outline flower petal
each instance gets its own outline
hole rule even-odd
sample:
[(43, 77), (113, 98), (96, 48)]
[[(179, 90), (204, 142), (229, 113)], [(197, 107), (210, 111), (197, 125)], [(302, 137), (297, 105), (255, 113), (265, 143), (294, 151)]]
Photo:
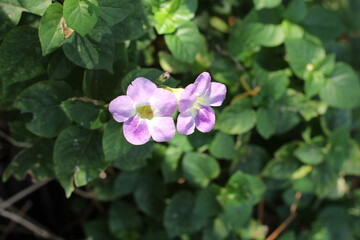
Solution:
[(199, 110), (197, 115), (195, 118), (195, 124), (197, 129), (202, 132), (208, 132), (212, 130), (214, 126), (215, 122), (215, 115), (214, 110), (210, 107), (204, 107)]
[(220, 106), (225, 98), (227, 90), (225, 85), (221, 83), (213, 82), (212, 81), (210, 88), (209, 94), (210, 102), (210, 106)]
[(195, 92), (196, 86), (195, 84), (189, 84), (180, 95), (180, 100), (178, 105), (179, 111), (180, 112), (184, 112), (191, 108), (196, 100), (197, 96), (196, 98)]
[(174, 121), (172, 117), (156, 117), (152, 119), (147, 121), (148, 123), (149, 131), (154, 141), (159, 142), (164, 142), (169, 140), (174, 137), (175, 133), (175, 126)]
[(132, 118), (123, 123), (123, 132), (125, 137), (127, 141), (134, 145), (140, 145), (144, 144), (150, 140), (150, 135), (147, 124), (146, 120), (140, 118), (140, 117), (136, 116)]
[(187, 112), (180, 113), (177, 119), (177, 128), (178, 132), (182, 134), (189, 135), (193, 133), (195, 128), (195, 122), (193, 114), (192, 115), (191, 111), (187, 111)]
[(125, 95), (116, 98), (110, 102), (109, 106), (109, 110), (111, 113), (114, 119), (118, 122), (124, 122), (135, 114), (134, 103), (131, 98)]
[(175, 95), (171, 92), (167, 90), (159, 88), (154, 91), (154, 93), (150, 99), (150, 105), (155, 117), (160, 117), (169, 116), (174, 113), (175, 110), (177, 106), (177, 103)]
[(157, 87), (154, 83), (149, 80), (145, 78), (141, 77), (137, 78), (128, 86), (127, 91), (127, 95), (135, 102), (137, 106), (147, 105), (149, 102), (150, 98), (153, 94), (155, 90)]
[(202, 72), (197, 78), (194, 83), (196, 86), (195, 93), (196, 91), (197, 96), (202, 96), (208, 90), (210, 86), (211, 78), (210, 74), (207, 72)]

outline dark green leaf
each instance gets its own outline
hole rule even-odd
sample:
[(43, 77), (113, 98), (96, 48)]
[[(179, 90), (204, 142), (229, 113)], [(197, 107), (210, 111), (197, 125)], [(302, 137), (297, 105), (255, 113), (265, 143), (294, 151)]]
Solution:
[(312, 143), (308, 143), (302, 144), (295, 150), (294, 155), (301, 161), (306, 164), (315, 165), (316, 165), (324, 161), (323, 144), (320, 142), (310, 142)]
[(19, 181), (25, 178), (26, 174), (30, 171), (39, 179), (50, 178), (54, 177), (53, 162), (52, 158), (54, 142), (52, 141), (44, 140), (37, 143), (32, 147), (21, 151), (14, 157), (3, 173), (2, 178), (3, 181), (7, 181), (11, 175), (15, 176)]
[(284, 13), (284, 17), (289, 20), (293, 22), (298, 23), (300, 22), (306, 17), (307, 13), (307, 8), (305, 2), (302, 0), (292, 0), (287, 7)]
[(237, 171), (240, 170), (245, 173), (255, 175), (259, 173), (265, 162), (269, 157), (267, 153), (264, 148), (259, 147), (261, 146), (253, 145), (242, 145), (236, 154), (236, 157), (231, 166), (231, 171), (232, 173)]
[(94, 220), (83, 223), (83, 225), (86, 237), (91, 239), (94, 240), (102, 240), (106, 239), (108, 240), (112, 240), (114, 239), (111, 235), (109, 231), (106, 219), (100, 218), (96, 218), (98, 219)]
[(240, 134), (244, 133), (248, 131), (255, 126), (256, 120), (256, 115), (255, 111), (251, 109), (251, 103), (249, 99), (244, 98), (230, 105), (223, 110), (220, 115), (217, 124), (217, 126), (222, 132), (230, 134)]
[(117, 175), (115, 182), (113, 192), (114, 190), (114, 196), (117, 197), (121, 197), (125, 195), (129, 194), (135, 191), (137, 183), (141, 175), (140, 173), (136, 171), (132, 171), (128, 172), (129, 171), (124, 171)]
[(62, 5), (58, 3), (53, 3), (55, 4), (50, 5), (48, 9), (45, 12), (43, 16), (40, 21), (39, 28), (39, 36), (41, 44), (42, 49), (42, 53), (44, 56), (50, 53), (60, 47), (63, 42), (65, 38), (62, 26), (62, 15), (63, 9)]
[(161, 163), (161, 171), (165, 182), (171, 182), (175, 181), (180, 177), (179, 174), (179, 164), (183, 151), (182, 149), (171, 146), (170, 146), (165, 149), (165, 151), (162, 162)]
[(277, 127), (278, 123), (278, 110), (275, 108), (269, 107), (271, 108), (264, 108), (262, 107), (257, 110), (257, 117), (256, 128), (260, 135), (266, 139), (267, 139), (276, 132)]
[(111, 233), (118, 239), (138, 239), (139, 235), (139, 229), (141, 226), (141, 219), (134, 208), (133, 208), (126, 203), (118, 201), (113, 202), (109, 209), (109, 215), (108, 222)]
[(14, 29), (10, 32), (7, 35), (0, 47), (0, 74), (3, 82), (3, 86), (6, 87), (14, 83), (28, 80), (38, 76), (45, 72), (43, 59), (41, 54), (41, 50), (37, 30), (28, 26), (23, 26)]
[(97, 178), (102, 171), (104, 171), (108, 164), (104, 159), (101, 141), (101, 132), (88, 130), (78, 127), (72, 126), (62, 131), (56, 141), (54, 149), (54, 167), (56, 176), (65, 190), (66, 196), (69, 197), (73, 191), (75, 186), (79, 187), (85, 185), (90, 181)]
[(206, 220), (206, 217), (199, 215), (194, 212), (195, 202), (194, 196), (190, 192), (180, 191), (173, 196), (169, 205), (167, 205), (165, 212), (164, 223), (167, 233), (171, 237), (179, 236), (183, 234), (187, 234), (195, 232), (200, 229), (201, 226), (203, 226)]
[(61, 102), (70, 97), (72, 90), (65, 82), (55, 81), (43, 81), (26, 88), (18, 97), (14, 104), (15, 107), (21, 110), (21, 112), (25, 113), (29, 112), (33, 114), (32, 122), (27, 123), (27, 128), (33, 133), (40, 136), (49, 138), (57, 136), (69, 123), (69, 121), (67, 117), (60, 107)]
[(103, 107), (95, 105), (94, 103), (87, 102), (80, 100), (72, 99), (66, 100), (68, 101), (63, 102), (61, 106), (69, 118), (71, 120), (75, 122), (79, 125), (86, 128), (90, 129), (94, 129), (99, 128), (103, 125), (100, 118), (104, 111)]
[(228, 135), (221, 132), (218, 132), (215, 136), (209, 147), (210, 152), (214, 157), (219, 158), (231, 160), (235, 157), (235, 143), (232, 137)]
[(127, 0), (116, 0), (118, 1), (110, 0), (99, 0), (99, 17), (101, 18), (110, 26), (118, 23), (125, 19), (129, 14), (129, 10), (131, 7), (132, 2), (130, 2)]
[(185, 154), (182, 164), (182, 168), (186, 178), (190, 181), (189, 182), (195, 186), (202, 187), (206, 187), (210, 181), (218, 176), (220, 172), (220, 167), (216, 160), (211, 157), (197, 153), (190, 152)]
[(63, 49), (66, 56), (75, 64), (85, 68), (92, 69), (104, 69), (113, 72), (114, 50), (114, 40), (111, 32), (109, 28), (101, 26), (98, 26), (92, 30), (89, 34), (84, 37), (80, 35), (75, 33), (65, 40), (63, 44)]
[(63, 6), (64, 8), (63, 13), (66, 23), (69, 27), (73, 29), (82, 36), (84, 36), (92, 31), (98, 20), (98, 2), (95, 0), (65, 0)]

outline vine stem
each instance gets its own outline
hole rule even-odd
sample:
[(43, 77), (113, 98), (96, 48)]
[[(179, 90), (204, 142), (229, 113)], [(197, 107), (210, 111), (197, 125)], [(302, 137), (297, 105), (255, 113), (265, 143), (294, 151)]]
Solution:
[(31, 193), (35, 191), (53, 179), (48, 179), (37, 183), (35, 183), (19, 192), (6, 200), (7, 201), (0, 202), (0, 209), (4, 209), (10, 206), (16, 202), (20, 200)]
[(34, 145), (31, 143), (25, 142), (21, 142), (17, 141), (6, 134), (4, 132), (0, 130), (0, 137), (1, 137), (7, 141), (11, 144), (17, 147), (26, 148), (30, 148)]
[(296, 212), (300, 198), (302, 197), (302, 193), (301, 192), (297, 192), (295, 195), (294, 200), (290, 208), (290, 215), (286, 218), (284, 222), (283, 222), (272, 232), (270, 236), (265, 239), (267, 240), (274, 240), (287, 228), (289, 224), (293, 221), (297, 214)]

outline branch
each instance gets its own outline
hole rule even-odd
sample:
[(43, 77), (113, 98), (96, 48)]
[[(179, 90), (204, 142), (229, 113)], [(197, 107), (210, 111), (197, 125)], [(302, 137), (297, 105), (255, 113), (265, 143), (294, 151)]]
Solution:
[(4, 209), (10, 206), (16, 202), (20, 200), (31, 193), (35, 191), (44, 185), (48, 183), (52, 179), (48, 179), (41, 182), (36, 183), (28, 187), (14, 195), (6, 200), (7, 201), (0, 202), (0, 209)]
[(268, 237), (267, 236), (266, 240), (275, 240), (287, 227), (294, 219), (296, 216), (297, 215), (296, 212), (300, 198), (301, 198), (302, 194), (301, 192), (297, 192), (295, 195), (294, 200), (290, 208), (290, 214), (286, 220), (282, 223), (281, 224), (278, 228), (274, 230), (272, 234)]
[(17, 147), (26, 148), (30, 148), (34, 145), (31, 143), (25, 142), (21, 142), (17, 141), (6, 134), (4, 132), (0, 130), (0, 137), (1, 137), (7, 141), (11, 144)]
[(57, 236), (38, 226), (20, 216), (14, 213), (7, 211), (3, 209), (0, 209), (0, 215), (13, 221), (23, 226), (31, 231), (35, 234), (41, 237), (46, 239), (59, 240), (65, 240), (62, 238)]

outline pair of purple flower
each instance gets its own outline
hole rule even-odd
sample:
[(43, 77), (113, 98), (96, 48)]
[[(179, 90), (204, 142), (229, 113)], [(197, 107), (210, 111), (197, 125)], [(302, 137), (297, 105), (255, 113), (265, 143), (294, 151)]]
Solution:
[(215, 114), (211, 106), (220, 106), (225, 98), (226, 92), (226, 88), (224, 84), (211, 81), (210, 73), (204, 72), (197, 77), (193, 84), (189, 84), (181, 93), (177, 99), (171, 88), (164, 89), (158, 87), (148, 79), (140, 77), (135, 79), (127, 89), (126, 95), (119, 96), (110, 102), (109, 109), (114, 119), (119, 122), (124, 122), (123, 131), (125, 137), (127, 141), (135, 145), (142, 145), (149, 141), (151, 137), (157, 142), (164, 142), (169, 140), (175, 136), (175, 126), (173, 118), (171, 116), (178, 106), (179, 112), (177, 120), (177, 129), (179, 133), (187, 135), (194, 133), (195, 126), (200, 132), (208, 132), (213, 129), (215, 122)]

